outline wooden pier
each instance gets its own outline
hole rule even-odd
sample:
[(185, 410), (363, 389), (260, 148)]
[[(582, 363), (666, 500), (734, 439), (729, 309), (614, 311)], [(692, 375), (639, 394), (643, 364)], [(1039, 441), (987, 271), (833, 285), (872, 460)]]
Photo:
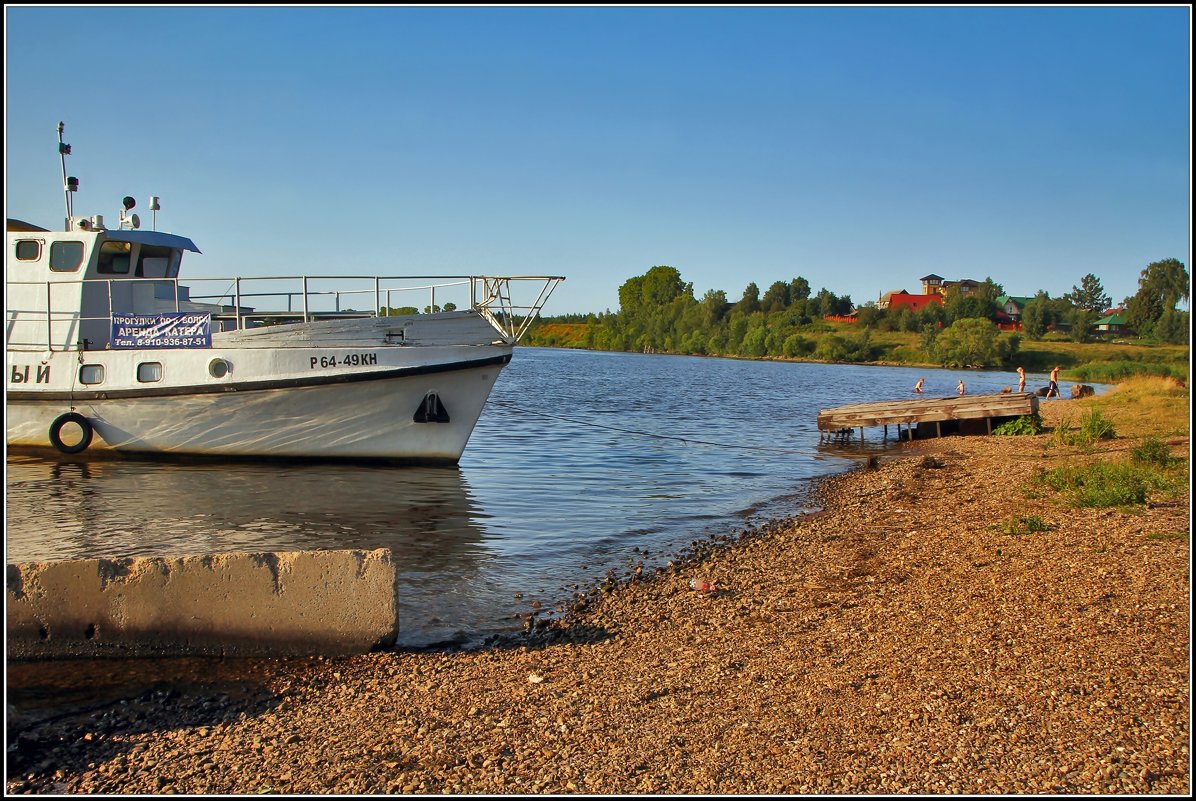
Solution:
[(943, 398), (922, 398), (859, 403), (819, 411), (816, 425), (823, 437), (845, 437), (858, 427), (861, 440), (866, 426), (885, 426), (885, 435), (889, 425), (896, 425), (901, 440), (901, 425), (907, 426), (907, 439), (922, 438), (947, 434), (991, 434), (994, 425), (1022, 416), (1038, 413), (1039, 399), (1034, 393), (1002, 393), (998, 394), (954, 396)]

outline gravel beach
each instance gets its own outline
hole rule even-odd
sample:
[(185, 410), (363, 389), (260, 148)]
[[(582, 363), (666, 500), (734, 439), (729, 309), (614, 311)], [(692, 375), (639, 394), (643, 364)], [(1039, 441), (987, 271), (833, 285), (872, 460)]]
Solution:
[[(1068, 461), (1127, 455), (1135, 440), (1116, 438), (1095, 452), (1049, 445), (1046, 435), (953, 437), (916, 443), (818, 485), (822, 511), (701, 543), (673, 568), (596, 587), (569, 613), (534, 627), (522, 640), (463, 652), (395, 652), (340, 658), (8, 664), (7, 792), (73, 794), (405, 793), (753, 794), (934, 793), (967, 794), (1188, 794), (1190, 787), (1190, 498), (1134, 508), (1072, 509), (1050, 494), (1026, 495), (1034, 471)], [(1048, 427), (1085, 408), (1071, 400), (1041, 404)], [(1035, 515), (1047, 529), (1021, 533), (1002, 523), (1015, 515)], [(1175, 456), (1188, 456), (1187, 438), (1169, 442)]]

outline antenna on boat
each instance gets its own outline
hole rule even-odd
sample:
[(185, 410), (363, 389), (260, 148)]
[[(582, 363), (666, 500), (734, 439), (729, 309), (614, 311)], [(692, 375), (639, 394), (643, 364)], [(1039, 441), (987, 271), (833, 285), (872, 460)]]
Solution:
[(71, 221), (73, 214), (73, 206), (72, 193), (78, 192), (78, 178), (67, 176), (65, 162), (66, 156), (71, 154), (71, 146), (63, 142), (64, 123), (60, 121), (57, 127), (59, 138), (59, 144), (58, 148), (61, 160), (66, 209), (66, 230), (71, 230)]
[(160, 200), (158, 196), (150, 196), (149, 207), (152, 212), (152, 230), (156, 231), (156, 213), (160, 208)]

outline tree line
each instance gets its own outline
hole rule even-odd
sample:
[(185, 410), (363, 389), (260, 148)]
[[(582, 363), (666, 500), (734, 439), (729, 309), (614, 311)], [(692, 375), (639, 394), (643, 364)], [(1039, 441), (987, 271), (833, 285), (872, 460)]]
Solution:
[[(1000, 332), (995, 323), (1000, 307), (996, 299), (1006, 294), (1002, 286), (988, 277), (970, 294), (948, 289), (942, 305), (932, 302), (919, 309), (884, 310), (871, 302), (855, 308), (849, 296), (838, 296), (824, 288), (814, 295), (804, 277), (772, 283), (762, 294), (756, 282), (749, 283), (738, 300), (732, 302), (722, 290), (708, 290), (699, 300), (676, 268), (661, 264), (619, 286), (619, 311), (543, 318), (529, 333), (529, 344), (555, 345), (552, 323), (585, 324), (580, 342), (570, 343), (587, 349), (748, 357), (808, 358), (822, 361), (853, 362), (875, 361), (881, 353), (872, 336), (877, 330), (915, 333), (928, 360), (948, 366), (1000, 366), (1008, 363), (1017, 352), (1021, 336), (1039, 340), (1051, 330), (1067, 330), (1073, 340), (1087, 341), (1094, 325), (1112, 303), (1094, 274), (1085, 275), (1072, 291), (1056, 299), (1040, 290), (1021, 312), (1022, 333)], [(1175, 258), (1153, 263), (1141, 272), (1138, 292), (1123, 302), (1128, 326), (1147, 341), (1184, 344), (1190, 340), (1188, 313), (1175, 308), (1189, 297), (1188, 269)], [(854, 314), (858, 323), (850, 327), (829, 323), (823, 318)]]

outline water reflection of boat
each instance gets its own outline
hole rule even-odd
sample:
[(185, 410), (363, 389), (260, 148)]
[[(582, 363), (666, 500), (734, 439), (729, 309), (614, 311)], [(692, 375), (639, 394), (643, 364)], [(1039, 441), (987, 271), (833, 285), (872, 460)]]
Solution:
[[(61, 122), (59, 128), (66, 201), (65, 230), (55, 231), (14, 220), (8, 221), (6, 268), (7, 442), (10, 447), (56, 449), (64, 453), (101, 452), (374, 460), (457, 463), (500, 371), (510, 361), (514, 346), (562, 277), (323, 276), (196, 278), (181, 286), (178, 275), (185, 252), (200, 252), (188, 237), (141, 229), (133, 197), (124, 197), (116, 230), (105, 226), (102, 215), (74, 216), (72, 198), (79, 182), (67, 177)], [(540, 286), (530, 306), (512, 303), (512, 286)], [(375, 240), (377, 231), (356, 234)]]
[(453, 468), (392, 468), (361, 465), (294, 462), (227, 464), (109, 460), (69, 462), (10, 454), (7, 464), (8, 497), (12, 506), (38, 509), (38, 515), (9, 518), (6, 534), (9, 562), (60, 558), (121, 557), (137, 555), (174, 556), (222, 551), (303, 550), (322, 548), (391, 548), (402, 560), (440, 571), (455, 561), (461, 567), (481, 550), (485, 534), (479, 523), (483, 518), (460, 471)]
[(400, 645), (417, 646), (464, 639), (463, 633), (493, 631), (499, 609), (511, 605), (510, 594), (486, 577), (495, 556), (486, 518), (463, 474), (457, 468), (393, 467), (335, 463), (279, 462), (271, 464), (125, 460), (63, 460), (10, 453), (7, 462), (7, 491), (10, 508), (27, 511), (8, 516), (6, 534), (8, 563), (70, 558), (192, 555), (201, 553), (390, 548), (399, 573)]

